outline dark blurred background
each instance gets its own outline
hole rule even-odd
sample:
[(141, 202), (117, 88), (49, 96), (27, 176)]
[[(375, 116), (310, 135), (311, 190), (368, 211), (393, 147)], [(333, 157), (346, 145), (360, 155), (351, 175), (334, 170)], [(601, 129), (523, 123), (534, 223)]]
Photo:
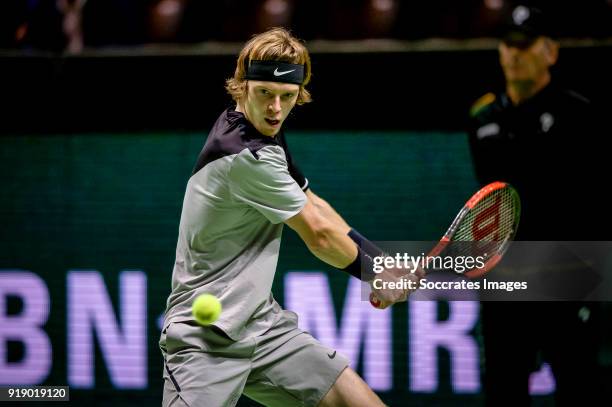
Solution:
[[(313, 103), (295, 109), (286, 125), (289, 145), (316, 192), (328, 199), (354, 226), (375, 240), (435, 240), (476, 186), (467, 143), (466, 124), (471, 103), (486, 92), (503, 88), (503, 77), (497, 59), (497, 40), (503, 20), (517, 2), (502, 0), (427, 1), (387, 0), (4, 0), (0, 6), (0, 220), (0, 384), (71, 385), (74, 405), (159, 405), (161, 400), (161, 358), (157, 348), (158, 324), (168, 293), (183, 192), (194, 162), (211, 126), (221, 111), (232, 103), (222, 86), (233, 73), (237, 54), (246, 39), (272, 26), (284, 26), (306, 42), (311, 51)], [(364, 333), (362, 325), (352, 320), (347, 278), (314, 259), (292, 233), (286, 232), (273, 293), (284, 306), (300, 296), (290, 290), (305, 274), (328, 278), (329, 288), (310, 303), (333, 305), (337, 324), (321, 336), (345, 335), (337, 344), (341, 352), (355, 336), (354, 366), (360, 373), (369, 372), (383, 400), (393, 406), (448, 405), (482, 405), (479, 349), (438, 347), (432, 354), (413, 344), (425, 330), (409, 316), (421, 305), (395, 306), (389, 330)], [(556, 23), (556, 34), (562, 45), (560, 61), (554, 72), (561, 82), (590, 98), (602, 118), (609, 114), (612, 64), (612, 0), (552, 1), (521, 2), (541, 7)], [(432, 312), (439, 323), (456, 318), (468, 322), (468, 345), (480, 345), (477, 306), (439, 303)], [(50, 340), (49, 366), (23, 367), (34, 346), (21, 336), (33, 323)], [(611, 305), (601, 304), (608, 312), (601, 329), (601, 364), (608, 382), (612, 379)], [(99, 289), (108, 296), (110, 307), (82, 302), (75, 295), (90, 284), (88, 270), (100, 278)], [(537, 406), (552, 405), (550, 376), (544, 366), (535, 390)], [(391, 357), (391, 369), (382, 369), (370, 342), (384, 340)], [(137, 383), (117, 373), (117, 366), (141, 366)], [(145, 329), (130, 333), (123, 317), (140, 316)], [(131, 343), (147, 357), (138, 364), (121, 348)], [(47, 291), (19, 291), (23, 281), (40, 281)], [(20, 326), (22, 316), (42, 307), (40, 320)], [(144, 310), (123, 301), (131, 294), (145, 302)], [(124, 339), (116, 349), (100, 339), (106, 335)], [(98, 312), (116, 316), (109, 326), (93, 317)], [(81, 361), (91, 358), (93, 373), (83, 376)], [(134, 280), (122, 280), (125, 270), (141, 270)], [(319, 315), (301, 315), (302, 320), (320, 324)], [(428, 388), (416, 378), (434, 376)], [(33, 303), (19, 298), (33, 292)], [(144, 283), (145, 298), (136, 296)], [(607, 405), (592, 400), (584, 405)]]
[[(426, 2), (393, 0), (232, 0), (209, 1), (189, 0), (4, 0), (2, 12), (2, 35), (0, 39), (3, 48), (29, 50), (69, 51), (75, 53), (81, 50), (99, 47), (128, 46), (156, 43), (191, 44), (207, 41), (244, 41), (253, 34), (272, 26), (290, 27), (299, 37), (309, 41), (318, 39), (337, 40), (350, 40), (372, 38), (392, 38), (406, 40), (414, 40), (434, 37), (460, 39), (496, 36), (500, 23), (517, 3), (536, 5), (557, 21), (556, 33), (561, 37), (582, 38), (604, 38), (612, 36), (611, 16), (612, 6), (608, 0), (559, 1), (551, 0), (528, 1), (504, 0), (442, 0)], [(82, 48), (70, 47), (79, 37)]]
[[(501, 25), (516, 2), (503, 0), (435, 1), (365, 0), (256, 0), (252, 1), (142, 0), (8, 0), (3, 2), (0, 23), (0, 83), (6, 106), (0, 128), (12, 131), (85, 131), (107, 129), (139, 130), (146, 129), (202, 129), (215, 120), (221, 101), (230, 103), (223, 90), (223, 81), (233, 73), (235, 57), (242, 43), (253, 34), (272, 26), (285, 26), (305, 40), (313, 54), (313, 92), (316, 102), (304, 108), (291, 124), (296, 128), (326, 128), (463, 129), (466, 113), (471, 103), (485, 91), (502, 86), (502, 77), (497, 62), (496, 41)], [(612, 35), (612, 2), (608, 0), (530, 2), (544, 9), (555, 23), (557, 36), (564, 46), (556, 73), (562, 80), (592, 99), (606, 103), (612, 65), (609, 55)]]

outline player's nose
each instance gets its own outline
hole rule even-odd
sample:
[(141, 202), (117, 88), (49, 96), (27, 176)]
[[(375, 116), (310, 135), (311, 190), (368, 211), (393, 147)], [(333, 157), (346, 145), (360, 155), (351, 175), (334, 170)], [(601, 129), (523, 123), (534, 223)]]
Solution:
[(272, 112), (277, 113), (281, 111), (281, 105), (280, 96), (276, 96), (272, 101), (269, 106), (269, 108)]

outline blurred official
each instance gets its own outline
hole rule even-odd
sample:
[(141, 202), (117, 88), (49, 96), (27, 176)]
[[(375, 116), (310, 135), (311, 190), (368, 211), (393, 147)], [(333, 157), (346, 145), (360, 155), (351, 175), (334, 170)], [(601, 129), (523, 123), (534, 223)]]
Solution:
[[(550, 74), (559, 57), (559, 43), (553, 39), (552, 27), (540, 10), (519, 5), (513, 11), (499, 47), (499, 58), (506, 82), (506, 90), (498, 94), (488, 93), (479, 99), (471, 109), (469, 137), (476, 175), (482, 184), (497, 180), (509, 182), (519, 191), (523, 208), (517, 239), (534, 241), (605, 240), (606, 230), (601, 228), (603, 214), (589, 194), (599, 178), (596, 116), (589, 101), (579, 94), (559, 86)], [(561, 406), (575, 406), (594, 397), (598, 387), (597, 306), (587, 303), (561, 300), (552, 302), (482, 302), (483, 335), (485, 350), (485, 391), (488, 406), (525, 406), (530, 404), (528, 379), (530, 374), (540, 368), (542, 361), (550, 362), (556, 381), (556, 405)], [(562, 196), (551, 201), (551, 196)]]

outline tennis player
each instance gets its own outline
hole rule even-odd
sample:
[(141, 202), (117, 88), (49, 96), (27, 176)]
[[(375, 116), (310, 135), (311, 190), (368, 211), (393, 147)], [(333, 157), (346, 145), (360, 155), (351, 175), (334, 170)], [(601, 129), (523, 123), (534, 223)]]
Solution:
[[(297, 232), (313, 254), (323, 261), (356, 277), (370, 276), (371, 244), (351, 228), (331, 206), (312, 192), (307, 181), (292, 160), (282, 130), (283, 123), (295, 105), (310, 102), (311, 98), (306, 88), (311, 76), (310, 56), (304, 45), (285, 30), (276, 28), (256, 36), (248, 42), (239, 54), (234, 77), (228, 80), (226, 88), (237, 104), (222, 113), (211, 130), (188, 183), (183, 204), (172, 282), (160, 344), (165, 363), (163, 406), (234, 406), (241, 394), (268, 406), (381, 406), (381, 400), (349, 366), (349, 360), (334, 349), (327, 347), (299, 328), (297, 315), (280, 307), (271, 294), (284, 222)], [(191, 316), (191, 306), (195, 298), (205, 292), (217, 295), (224, 309), (215, 325), (206, 327), (198, 326)], [(375, 290), (386, 306), (406, 299), (409, 292), (397, 290)], [(390, 281), (397, 279), (389, 269), (377, 276)]]

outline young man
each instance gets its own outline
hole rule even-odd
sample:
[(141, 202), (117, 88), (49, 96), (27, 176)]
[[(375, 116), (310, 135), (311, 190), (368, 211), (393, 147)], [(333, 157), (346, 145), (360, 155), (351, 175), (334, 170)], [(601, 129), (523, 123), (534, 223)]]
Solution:
[[(311, 78), (309, 51), (284, 29), (273, 29), (251, 39), (240, 52), (234, 77), (228, 80), (226, 88), (236, 103), (236, 107), (227, 109), (214, 124), (188, 183), (183, 205), (172, 282), (160, 344), (164, 358), (164, 406), (233, 406), (242, 393), (267, 406), (379, 406), (383, 403), (358, 375), (349, 368), (347, 359), (297, 327), (297, 315), (280, 307), (270, 294), (279, 251), (283, 222), (296, 231), (314, 255), (331, 265), (361, 278), (362, 261), (368, 263), (368, 249), (363, 248), (364, 238), (351, 229), (329, 204), (310, 190), (306, 179), (294, 164), (284, 139), (282, 124), (295, 105), (310, 102), (310, 95), (305, 88)], [(203, 327), (196, 324), (191, 315), (191, 306), (195, 298), (205, 292), (216, 295), (222, 303), (223, 311), (214, 326)], [(409, 292), (396, 290), (376, 291), (376, 295), (387, 305), (405, 300)], [(381, 274), (384, 279), (396, 280), (389, 269)]]
[[(476, 174), (482, 184), (502, 179), (515, 186), (520, 194), (523, 208), (518, 240), (538, 241), (598, 240), (606, 235), (593, 233), (605, 221), (593, 200), (585, 199), (579, 191), (589, 191), (591, 186), (596, 186), (602, 172), (597, 167), (597, 134), (590, 104), (584, 97), (561, 87), (552, 79), (551, 70), (558, 60), (559, 45), (551, 36), (551, 26), (540, 10), (519, 5), (513, 10), (509, 28), (499, 47), (499, 59), (506, 81), (506, 91), (498, 94), (489, 93), (476, 102), (471, 113), (470, 141)], [(597, 305), (590, 303), (560, 301), (556, 302), (488, 302), (482, 302), (482, 320), (485, 355), (485, 393), (488, 406), (530, 406), (529, 375), (540, 368), (542, 358), (550, 363), (557, 383), (556, 400), (558, 406), (574, 406), (584, 402), (584, 394), (593, 398), (597, 388)], [(553, 271), (540, 270), (541, 278), (558, 279), (559, 275)]]

